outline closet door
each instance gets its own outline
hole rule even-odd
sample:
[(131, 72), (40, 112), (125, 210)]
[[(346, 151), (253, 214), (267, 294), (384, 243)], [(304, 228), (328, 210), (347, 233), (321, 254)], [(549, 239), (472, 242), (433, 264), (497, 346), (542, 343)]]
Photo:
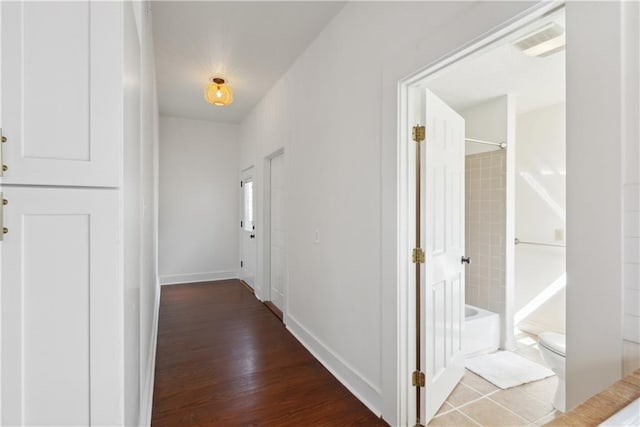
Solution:
[(23, 187), (2, 189), (7, 204), (2, 206), (3, 226), (8, 229), (1, 242), (1, 370), (1, 425), (12, 426), (54, 425), (61, 426), (122, 425), (123, 354), (122, 333), (122, 292), (119, 260), (120, 234), (118, 223), (118, 192), (110, 189), (74, 189)]
[(2, 2), (1, 49), (1, 111), (0, 126), (6, 141), (2, 146), (6, 170), (2, 179), (3, 184), (60, 185), (79, 186), (118, 186), (122, 113), (121, 4), (117, 2), (91, 2), (87, 1), (53, 2)]

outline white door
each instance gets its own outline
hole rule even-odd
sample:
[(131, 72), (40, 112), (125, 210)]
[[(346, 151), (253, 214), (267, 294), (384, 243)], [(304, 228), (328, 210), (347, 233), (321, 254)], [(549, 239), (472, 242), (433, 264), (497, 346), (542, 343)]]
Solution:
[(425, 413), (422, 419), (426, 421), (430, 420), (460, 380), (464, 372), (464, 355), (462, 349), (465, 287), (464, 268), (461, 262), (465, 246), (464, 219), (465, 147), (464, 143), (465, 129), (464, 119), (432, 93), (427, 90), (425, 106), (426, 137), (423, 150), (425, 167), (423, 190), (425, 203), (423, 212), (424, 228), (423, 238), (425, 254), (423, 310), (423, 367), (425, 374), (424, 408)]
[(119, 259), (120, 233), (118, 227), (118, 192), (109, 189), (9, 188), (2, 189), (7, 204), (2, 207), (4, 225), (8, 230), (1, 243), (1, 337), (1, 403), (2, 425), (122, 425), (122, 401), (122, 295)]
[(254, 174), (254, 168), (252, 167), (242, 172), (241, 189), (241, 217), (240, 221), (241, 233), (241, 251), (240, 278), (253, 289), (255, 285), (256, 257), (256, 237), (255, 216), (256, 208)]
[(2, 134), (8, 139), (2, 146), (6, 171), (2, 179), (2, 184), (94, 186), (114, 187), (118, 185), (122, 113), (122, 6), (120, 2), (91, 2), (87, 1), (51, 2), (16, 1), (2, 2), (1, 43), (1, 120)]
[(286, 269), (286, 239), (284, 215), (284, 199), (285, 195), (284, 174), (284, 154), (280, 154), (270, 160), (270, 248), (270, 299), (274, 305), (284, 312), (284, 304)]

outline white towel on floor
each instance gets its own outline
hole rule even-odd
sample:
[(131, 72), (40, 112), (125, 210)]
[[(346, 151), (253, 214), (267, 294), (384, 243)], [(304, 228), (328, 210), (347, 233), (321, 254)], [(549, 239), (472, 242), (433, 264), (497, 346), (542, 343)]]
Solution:
[(506, 351), (499, 351), (494, 353), (483, 355), (466, 360), (466, 368), (484, 378), (502, 389), (506, 389), (530, 382), (539, 380), (554, 375), (553, 371), (514, 353)]

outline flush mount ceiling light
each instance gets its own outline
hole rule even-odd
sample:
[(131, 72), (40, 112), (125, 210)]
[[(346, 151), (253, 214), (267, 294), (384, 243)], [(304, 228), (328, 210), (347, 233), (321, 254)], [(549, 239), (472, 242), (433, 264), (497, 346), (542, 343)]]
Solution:
[(223, 106), (231, 104), (233, 101), (233, 90), (228, 85), (224, 79), (219, 77), (215, 77), (211, 79), (212, 83), (207, 84), (204, 89), (204, 97), (207, 102), (219, 106)]
[(522, 51), (525, 55), (535, 57), (545, 57), (564, 49), (566, 44), (564, 28), (559, 24), (552, 22), (539, 28), (515, 42), (514, 45)]

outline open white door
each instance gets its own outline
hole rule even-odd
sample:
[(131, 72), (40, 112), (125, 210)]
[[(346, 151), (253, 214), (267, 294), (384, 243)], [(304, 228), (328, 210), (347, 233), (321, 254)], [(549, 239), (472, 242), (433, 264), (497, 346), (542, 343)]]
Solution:
[(423, 365), (425, 376), (425, 390), (422, 394), (424, 413), (421, 418), (425, 424), (432, 418), (464, 375), (464, 355), (462, 349), (465, 295), (464, 267), (462, 263), (465, 245), (465, 202), (464, 195), (465, 171), (464, 167), (465, 145), (465, 126), (464, 119), (435, 95), (426, 90), (425, 117), (426, 135), (423, 161), (425, 166), (423, 178), (424, 211), (423, 215), (424, 233), (423, 237), (425, 254), (422, 330)]
[(242, 172), (241, 189), (241, 214), (240, 225), (241, 229), (240, 233), (241, 257), (239, 278), (252, 288), (255, 286), (256, 256), (255, 229), (254, 219), (255, 211), (255, 199), (254, 195), (255, 191), (254, 180), (254, 166)]
[(270, 208), (270, 243), (269, 247), (270, 271), (270, 300), (279, 310), (284, 311), (285, 286), (286, 270), (286, 239), (284, 215), (285, 182), (284, 177), (284, 153), (274, 156), (270, 161), (270, 190), (269, 194), (270, 200), (269, 204)]

